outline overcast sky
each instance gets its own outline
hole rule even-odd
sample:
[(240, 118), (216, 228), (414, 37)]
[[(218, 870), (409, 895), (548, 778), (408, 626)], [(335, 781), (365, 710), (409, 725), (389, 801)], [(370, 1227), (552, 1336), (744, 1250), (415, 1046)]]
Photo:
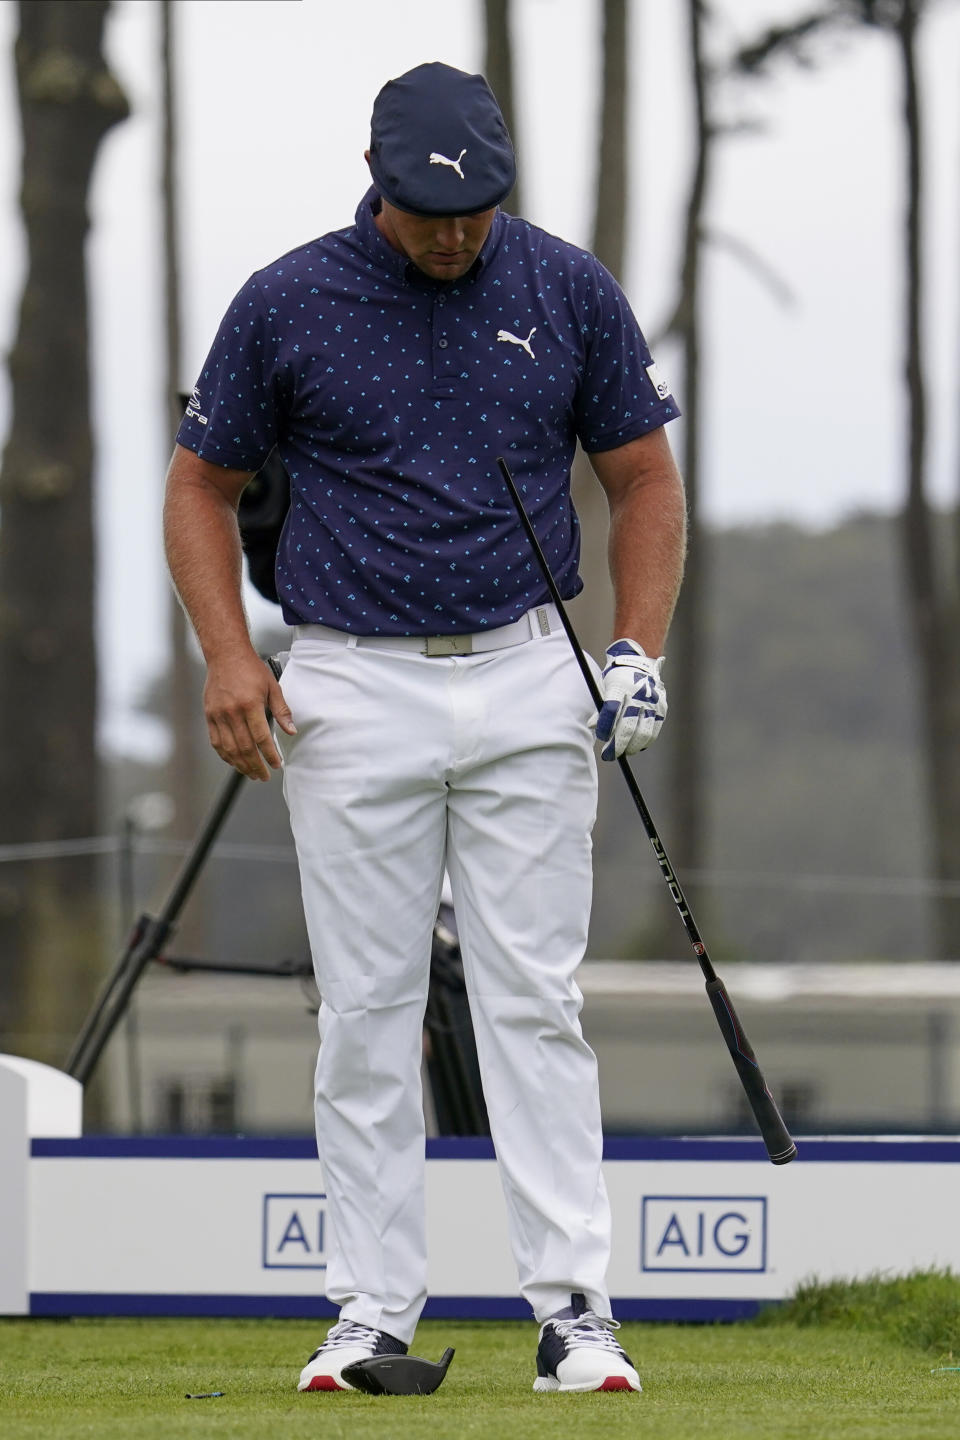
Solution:
[[(723, 113), (763, 121), (763, 132), (722, 140), (709, 205), (709, 228), (751, 247), (794, 297), (786, 305), (725, 247), (715, 249), (706, 269), (707, 378), (704, 507), (712, 522), (728, 525), (783, 518), (822, 527), (859, 508), (891, 510), (899, 501), (904, 440), (900, 345), (902, 165), (898, 74), (893, 44), (872, 34), (815, 46), (816, 69), (779, 68), (774, 81), (726, 92)], [(478, 69), (482, 60), (480, 0), (358, 0), (178, 0), (184, 326), (183, 385), (190, 388), (228, 301), (251, 271), (312, 236), (348, 224), (367, 182), (363, 157), (373, 96), (386, 79), (428, 59)], [(169, 596), (159, 543), (160, 487), (169, 449), (162, 414), (158, 91), (159, 7), (153, 0), (115, 0), (108, 36), (109, 58), (133, 105), (133, 116), (107, 137), (95, 173), (91, 248), (101, 567), (99, 625), (104, 681), (103, 735), (112, 745), (148, 749), (151, 732), (132, 718), (136, 697), (165, 656)], [(519, 115), (517, 139), (527, 218), (580, 244), (590, 241), (596, 138), (600, 0), (514, 0)], [(680, 225), (691, 160), (691, 107), (681, 0), (632, 0), (630, 72), (632, 82), (629, 295), (649, 338), (656, 336), (675, 299)], [(928, 238), (927, 358), (932, 410), (931, 495), (945, 504), (956, 495), (960, 333), (960, 4), (940, 0), (925, 26), (922, 50)], [(22, 279), (23, 245), (17, 212), (19, 149), (11, 57), (17, 8), (7, 0), (0, 11), (0, 336), (9, 346)], [(725, 0), (724, 43), (808, 8), (786, 0)], [(664, 345), (656, 358), (673, 378), (675, 355)], [(0, 427), (7, 432), (6, 381), (0, 394)]]

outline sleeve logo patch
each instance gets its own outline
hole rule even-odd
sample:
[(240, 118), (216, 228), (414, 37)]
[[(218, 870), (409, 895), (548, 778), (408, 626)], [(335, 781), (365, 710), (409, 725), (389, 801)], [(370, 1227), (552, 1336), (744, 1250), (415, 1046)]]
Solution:
[(186, 418), (195, 418), (201, 425), (208, 425), (208, 417), (201, 413), (201, 404), (198, 387), (194, 387), (193, 391), (185, 412)]
[(658, 371), (656, 364), (654, 363), (646, 367), (646, 373), (650, 380), (654, 388), (659, 399), (666, 399), (670, 394), (670, 386), (667, 380), (662, 377)]

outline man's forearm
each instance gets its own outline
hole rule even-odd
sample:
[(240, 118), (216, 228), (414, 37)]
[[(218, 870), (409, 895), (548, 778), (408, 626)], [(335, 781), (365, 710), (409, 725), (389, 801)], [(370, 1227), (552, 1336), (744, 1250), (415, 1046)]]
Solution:
[(686, 544), (686, 518), (684, 492), (676, 473), (637, 482), (611, 505), (609, 541), (609, 562), (615, 597), (614, 636), (635, 639), (650, 656), (662, 654), (681, 584)]
[(165, 549), (172, 578), (195, 630), (209, 668), (204, 691), (204, 711), (211, 743), (221, 758), (250, 779), (268, 780), (271, 769), (279, 769), (281, 760), (270, 730), (267, 711), (288, 735), (297, 733), (280, 686), (252, 647), (241, 597), (242, 555), (236, 511), (249, 473), (212, 466), (178, 444), (168, 472), (164, 510)]
[(615, 604), (612, 639), (633, 639), (650, 655), (664, 655), (664, 646), (684, 570), (684, 558), (687, 551), (687, 496), (662, 426), (625, 445), (589, 457), (610, 506), (609, 558)]
[(193, 626), (208, 665), (217, 658), (250, 648), (249, 630), (241, 598), (242, 554), (235, 505), (221, 490), (193, 471), (190, 462), (177, 452), (168, 475), (164, 509), (164, 537), (167, 560), (173, 582)]
[(610, 512), (609, 563), (615, 598), (614, 639), (631, 639), (641, 645), (648, 656), (662, 655), (682, 576), (686, 542), (686, 504), (683, 484), (662, 427), (619, 447), (591, 455), (591, 463), (607, 497)]

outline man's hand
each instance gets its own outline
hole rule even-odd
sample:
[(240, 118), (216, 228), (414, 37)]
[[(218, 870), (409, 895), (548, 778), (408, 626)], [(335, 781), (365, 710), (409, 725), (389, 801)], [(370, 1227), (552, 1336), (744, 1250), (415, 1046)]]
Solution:
[(666, 691), (660, 676), (664, 656), (654, 659), (647, 656), (640, 645), (629, 639), (621, 639), (611, 643), (606, 652), (608, 662), (604, 670), (602, 687), (604, 703), (598, 715), (593, 716), (589, 724), (595, 725), (598, 740), (605, 743), (601, 755), (602, 760), (609, 761), (644, 750), (656, 739), (667, 713)]
[(264, 781), (270, 779), (270, 769), (280, 769), (281, 759), (274, 743), (266, 713), (268, 709), (277, 723), (289, 736), (297, 733), (280, 687), (268, 666), (251, 651), (250, 657), (209, 664), (204, 694), (204, 707), (211, 744), (221, 758), (249, 778)]

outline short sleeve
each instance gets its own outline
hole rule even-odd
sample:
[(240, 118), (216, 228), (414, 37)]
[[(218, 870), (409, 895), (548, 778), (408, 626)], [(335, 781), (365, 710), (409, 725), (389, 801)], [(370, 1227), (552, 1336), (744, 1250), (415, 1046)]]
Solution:
[(665, 380), (659, 375), (640, 327), (624, 294), (614, 278), (599, 262), (593, 260), (591, 290), (584, 307), (587, 318), (585, 324), (586, 360), (575, 412), (578, 438), (587, 453), (613, 449), (659, 427), (681, 414)]
[(256, 279), (251, 277), (232, 301), (202, 368), (177, 436), (177, 442), (208, 462), (232, 468), (255, 471), (259, 469), (276, 442), (279, 390), (279, 370), (276, 341), (269, 311)]

